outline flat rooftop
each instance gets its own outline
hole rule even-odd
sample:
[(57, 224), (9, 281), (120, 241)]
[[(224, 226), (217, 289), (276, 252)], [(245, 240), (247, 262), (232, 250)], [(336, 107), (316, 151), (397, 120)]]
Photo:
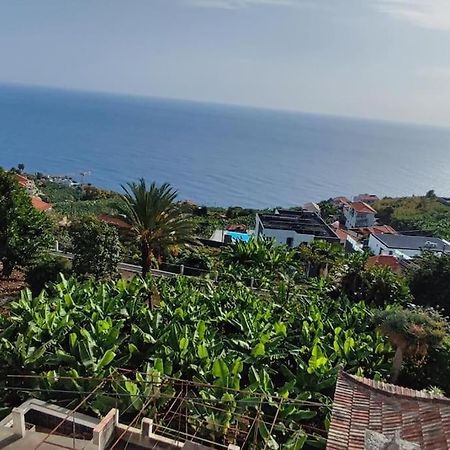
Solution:
[(315, 237), (329, 239), (338, 241), (339, 239), (329, 226), (315, 213), (307, 211), (278, 210), (276, 214), (257, 214), (265, 229), (290, 230), (300, 234), (314, 235)]
[(393, 249), (408, 250), (427, 250), (441, 252), (450, 252), (450, 243), (439, 238), (420, 236), (413, 236), (397, 234), (374, 234), (373, 236), (386, 246)]

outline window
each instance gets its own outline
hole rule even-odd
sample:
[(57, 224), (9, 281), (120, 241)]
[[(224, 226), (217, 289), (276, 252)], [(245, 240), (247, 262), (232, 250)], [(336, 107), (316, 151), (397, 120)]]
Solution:
[(293, 239), (292, 237), (288, 237), (287, 239), (286, 237), (286, 245), (290, 248), (294, 247), (293, 246)]

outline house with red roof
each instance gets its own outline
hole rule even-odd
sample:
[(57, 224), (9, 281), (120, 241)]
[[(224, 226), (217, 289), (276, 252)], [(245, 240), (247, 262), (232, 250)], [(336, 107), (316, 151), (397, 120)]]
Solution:
[(39, 197), (35, 196), (32, 196), (31, 199), (33, 207), (38, 210), (41, 211), (45, 212), (46, 211), (50, 211), (52, 208), (52, 204), (48, 203), (44, 201)]
[(98, 216), (98, 219), (103, 222), (107, 223), (116, 227), (120, 229), (127, 230), (131, 228), (131, 225), (128, 223), (122, 218), (104, 214)]
[(410, 389), (395, 385), (356, 376), (341, 372), (338, 376), (326, 449), (331, 450), (379, 450), (383, 449), (414, 450), (437, 450), (450, 448), (450, 399), (425, 392)]
[(374, 267), (389, 267), (393, 272), (397, 273), (401, 273), (402, 269), (401, 263), (397, 257), (393, 255), (379, 255), (375, 256), (371, 256), (367, 259), (366, 266), (367, 268)]
[(36, 194), (37, 190), (36, 186), (33, 180), (30, 179), (25, 176), (20, 174), (16, 174), (16, 178), (20, 186), (24, 188), (30, 196)]
[(371, 227), (375, 225), (376, 219), (375, 221), (376, 210), (371, 207), (371, 206), (364, 202), (353, 202), (344, 208), (344, 215), (346, 220), (345, 224), (347, 228)]
[(364, 238), (369, 236), (372, 234), (397, 234), (397, 231), (392, 227), (388, 225), (373, 225), (375, 226), (367, 227), (361, 227), (353, 229), (353, 231), (355, 231), (359, 237)]
[(351, 201), (346, 197), (344, 196), (338, 196), (333, 199), (333, 203), (337, 208), (341, 209), (350, 205)]

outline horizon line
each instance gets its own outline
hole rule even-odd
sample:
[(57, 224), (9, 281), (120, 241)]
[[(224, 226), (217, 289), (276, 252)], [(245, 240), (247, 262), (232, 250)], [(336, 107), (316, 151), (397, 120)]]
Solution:
[(202, 105), (208, 105), (271, 112), (334, 118), (339, 120), (349, 120), (371, 122), (376, 122), (389, 125), (409, 126), (438, 129), (450, 131), (450, 125), (427, 123), (429, 122), (402, 121), (398, 119), (394, 120), (370, 116), (358, 116), (317, 111), (309, 111), (293, 108), (281, 108), (266, 106), (262, 106), (240, 103), (218, 101), (216, 100), (204, 100), (182, 97), (162, 96), (147, 94), (142, 94), (93, 89), (41, 84), (32, 84), (0, 80), (0, 86), (28, 89), (36, 89), (93, 95), (129, 98), (143, 100), (156, 100), (191, 103)]

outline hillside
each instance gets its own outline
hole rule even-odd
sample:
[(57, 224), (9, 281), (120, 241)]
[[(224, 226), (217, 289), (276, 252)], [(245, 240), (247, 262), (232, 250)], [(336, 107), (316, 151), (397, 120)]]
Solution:
[(391, 226), (400, 231), (413, 231), (418, 230), (429, 233), (435, 236), (443, 238), (450, 238), (450, 207), (442, 200), (434, 195), (431, 191), (425, 196), (419, 196), (392, 198), (387, 197), (375, 203), (374, 207), (378, 212), (377, 216), (380, 222)]

